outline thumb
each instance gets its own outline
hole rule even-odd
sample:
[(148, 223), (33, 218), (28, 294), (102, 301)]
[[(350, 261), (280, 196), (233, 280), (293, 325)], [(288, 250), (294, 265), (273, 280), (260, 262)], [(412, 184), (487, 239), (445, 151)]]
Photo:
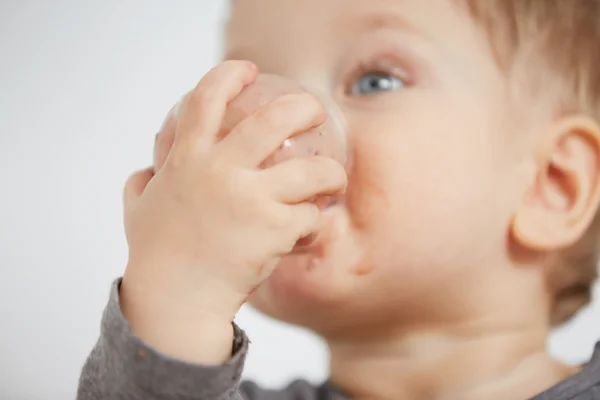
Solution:
[(154, 171), (152, 167), (142, 170), (138, 171), (132, 174), (128, 179), (125, 185), (124, 192), (124, 205), (126, 209), (130, 207), (143, 193), (146, 187), (154, 175)]

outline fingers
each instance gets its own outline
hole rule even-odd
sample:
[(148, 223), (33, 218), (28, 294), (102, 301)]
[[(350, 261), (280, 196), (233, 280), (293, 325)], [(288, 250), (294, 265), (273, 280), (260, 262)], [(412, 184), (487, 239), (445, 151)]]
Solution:
[(331, 158), (320, 156), (303, 158), (293, 158), (260, 172), (268, 183), (268, 189), (275, 199), (285, 203), (298, 203), (308, 200), (317, 195), (337, 194), (345, 191), (347, 183), (347, 176), (343, 167), (336, 161)]
[(290, 205), (279, 203), (275, 203), (271, 209), (270, 220), (272, 224), (272, 233), (280, 244), (279, 248), (275, 251), (277, 256), (282, 256), (291, 252), (294, 248), (299, 240), (309, 236), (317, 231), (319, 227), (321, 212), (316, 204), (309, 202), (304, 202)]
[(320, 212), (318, 208), (315, 204), (307, 202), (291, 205), (292, 211), (292, 229), (296, 240), (308, 236), (316, 231), (318, 227)]
[(228, 103), (236, 97), (244, 88), (255, 80), (258, 73), (256, 66), (248, 61), (226, 61), (209, 71), (200, 81), (197, 85), (184, 99), (180, 107), (176, 135), (173, 150), (174, 156), (184, 156), (192, 152), (205, 149), (212, 145), (214, 138), (220, 129)]
[(320, 125), (325, 121), (327, 114), (321, 103), (310, 94), (302, 93), (282, 96), (262, 107), (244, 120), (235, 128), (217, 145), (220, 155), (229, 160), (233, 160), (240, 165), (248, 167), (256, 167), (282, 145), (286, 139), (296, 133), (302, 132)]
[(261, 269), (260, 273), (261, 279), (265, 279), (269, 277), (277, 267), (281, 261), (281, 257), (276, 257), (272, 259), (271, 259), (264, 263)]
[(125, 185), (124, 192), (124, 202), (126, 209), (137, 200), (141, 196), (149, 182), (154, 177), (154, 172), (152, 168), (148, 168), (137, 172), (131, 175), (128, 179)]

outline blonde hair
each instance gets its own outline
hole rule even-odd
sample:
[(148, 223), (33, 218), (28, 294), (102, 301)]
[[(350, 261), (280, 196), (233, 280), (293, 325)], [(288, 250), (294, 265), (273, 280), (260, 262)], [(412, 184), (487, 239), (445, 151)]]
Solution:
[[(475, 21), (488, 33), (494, 54), (503, 70), (509, 74), (526, 64), (526, 72), (519, 78), (526, 77), (527, 81), (518, 83), (526, 86), (533, 98), (546, 99), (550, 96), (558, 113), (583, 113), (600, 122), (600, 0), (456, 0), (465, 5)], [(567, 321), (590, 301), (592, 289), (597, 274), (598, 260), (600, 253), (600, 213), (592, 223), (583, 237), (570, 248), (551, 256), (549, 265), (548, 284), (554, 299), (551, 311), (551, 320), (554, 325)]]

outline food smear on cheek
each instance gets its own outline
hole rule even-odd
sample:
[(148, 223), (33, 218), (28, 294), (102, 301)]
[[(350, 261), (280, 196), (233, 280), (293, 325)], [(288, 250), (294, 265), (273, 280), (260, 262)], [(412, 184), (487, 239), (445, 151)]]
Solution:
[(369, 166), (362, 158), (355, 156), (353, 167), (349, 179), (350, 180), (346, 197), (347, 205), (353, 227), (357, 230), (363, 233), (379, 223), (378, 219), (384, 218), (390, 207), (389, 198), (381, 183), (377, 181), (377, 176), (380, 175), (376, 169)]
[(386, 217), (390, 206), (389, 197), (378, 177), (382, 175), (375, 167), (366, 162), (364, 157), (355, 154), (353, 167), (349, 179), (349, 185), (346, 197), (347, 206), (350, 217), (351, 224), (360, 240), (360, 245), (365, 249), (358, 262), (351, 268), (351, 272), (360, 275), (366, 275), (372, 273), (376, 267), (371, 242), (374, 231)]

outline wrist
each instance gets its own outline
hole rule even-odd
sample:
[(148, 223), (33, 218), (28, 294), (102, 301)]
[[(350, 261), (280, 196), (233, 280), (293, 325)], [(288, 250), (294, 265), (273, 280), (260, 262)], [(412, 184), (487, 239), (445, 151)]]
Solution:
[(234, 314), (220, 312), (209, 307), (196, 307), (194, 303), (181, 302), (179, 298), (171, 298), (163, 293), (156, 293), (128, 283), (124, 278), (120, 290), (120, 301), (123, 314), (127, 320), (134, 334), (147, 345), (168, 356), (186, 362), (205, 365), (221, 365), (231, 358), (234, 333), (232, 322)]
[[(174, 313), (181, 314), (182, 319), (193, 316), (202, 315), (211, 319), (220, 319), (232, 322), (239, 309), (245, 301), (247, 297), (235, 290), (232, 286), (220, 279), (195, 267), (183, 266), (172, 261), (162, 263), (138, 262), (132, 263), (130, 259), (122, 280), (121, 288), (125, 288), (126, 293), (136, 300), (140, 308), (146, 304), (163, 309), (170, 314)], [(185, 274), (180, 273), (187, 270), (192, 272)]]

